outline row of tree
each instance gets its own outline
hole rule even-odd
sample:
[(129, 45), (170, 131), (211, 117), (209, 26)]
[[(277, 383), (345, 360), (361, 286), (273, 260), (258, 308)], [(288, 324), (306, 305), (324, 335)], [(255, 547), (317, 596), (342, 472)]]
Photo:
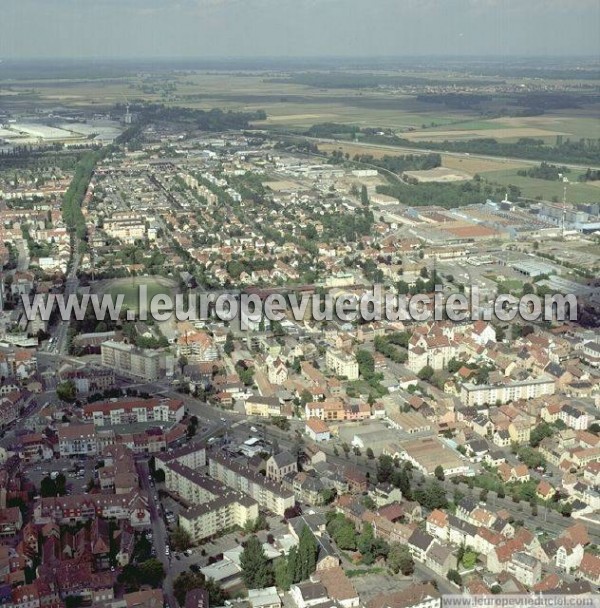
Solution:
[(263, 588), (275, 583), (279, 588), (287, 590), (293, 584), (308, 579), (316, 568), (318, 549), (316, 539), (308, 527), (304, 526), (301, 531), (298, 546), (291, 549), (287, 557), (280, 557), (271, 564), (259, 539), (254, 535), (247, 540), (240, 558), (240, 564), (245, 585), (248, 589)]

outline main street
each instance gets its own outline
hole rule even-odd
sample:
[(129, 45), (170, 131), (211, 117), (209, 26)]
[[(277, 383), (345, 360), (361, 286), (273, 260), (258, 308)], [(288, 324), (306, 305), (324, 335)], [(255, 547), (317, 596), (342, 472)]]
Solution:
[(136, 466), (140, 480), (141, 489), (147, 493), (148, 499), (148, 507), (150, 512), (153, 538), (152, 543), (156, 549), (157, 559), (161, 561), (165, 570), (166, 575), (163, 584), (162, 589), (168, 606), (174, 608), (178, 606), (173, 593), (173, 573), (171, 567), (172, 554), (167, 555), (165, 549), (168, 544), (169, 539), (160, 503), (155, 497), (156, 489), (151, 486), (149, 476), (150, 474), (147, 460), (137, 459)]
[[(75, 240), (72, 258), (72, 264), (66, 280), (64, 295), (65, 301), (71, 296), (76, 295), (79, 284), (79, 280), (77, 274), (81, 258), (79, 250), (79, 241)], [(50, 350), (59, 354), (64, 354), (68, 346), (67, 340), (70, 323), (70, 319), (60, 319), (56, 328), (52, 334), (54, 342), (49, 349)]]

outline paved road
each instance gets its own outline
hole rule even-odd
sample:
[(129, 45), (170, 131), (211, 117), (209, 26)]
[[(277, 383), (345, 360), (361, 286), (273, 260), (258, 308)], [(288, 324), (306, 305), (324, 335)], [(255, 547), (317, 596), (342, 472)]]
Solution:
[[(76, 242), (73, 253), (71, 268), (67, 276), (64, 295), (65, 299), (72, 295), (76, 295), (79, 284), (79, 280), (77, 274), (81, 258), (79, 251), (79, 243)], [(53, 339), (53, 343), (49, 350), (61, 354), (65, 354), (68, 346), (67, 340), (70, 323), (70, 319), (60, 320), (52, 335)]]
[(172, 555), (166, 556), (165, 549), (168, 543), (168, 535), (162, 514), (160, 502), (155, 500), (156, 488), (152, 487), (149, 480), (149, 475), (148, 462), (145, 460), (136, 460), (136, 466), (140, 479), (140, 483), (141, 489), (147, 492), (152, 525), (153, 540), (152, 541), (157, 553), (157, 557), (163, 564), (166, 574), (162, 589), (168, 606), (172, 608), (176, 608), (178, 605), (173, 594), (173, 572), (171, 566)]
[(17, 241), (16, 245), (18, 253), (17, 270), (22, 272), (28, 270), (30, 262), (30, 258), (28, 245), (26, 239), (21, 239)]
[(10, 449), (15, 443), (17, 435), (22, 431), (28, 428), (27, 425), (27, 419), (37, 413), (43, 406), (46, 402), (45, 398), (49, 393), (40, 393), (42, 394), (32, 395), (28, 398), (23, 407), (23, 415), (13, 423), (5, 427), (3, 435), (0, 439), (0, 445), (1, 447)]

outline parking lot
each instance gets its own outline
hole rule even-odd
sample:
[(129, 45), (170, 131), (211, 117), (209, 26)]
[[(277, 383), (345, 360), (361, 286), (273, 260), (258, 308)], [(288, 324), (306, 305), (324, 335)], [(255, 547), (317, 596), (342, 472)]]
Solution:
[[(79, 460), (75, 459), (62, 458), (36, 463), (32, 463), (28, 468), (26, 473), (28, 478), (35, 486), (39, 490), (42, 479), (54, 473), (60, 473), (64, 475), (66, 479), (67, 493), (74, 494), (82, 493), (86, 491), (89, 480), (94, 476), (95, 468), (95, 460), (91, 459), (83, 459)], [(74, 470), (77, 465), (79, 472), (75, 474)]]

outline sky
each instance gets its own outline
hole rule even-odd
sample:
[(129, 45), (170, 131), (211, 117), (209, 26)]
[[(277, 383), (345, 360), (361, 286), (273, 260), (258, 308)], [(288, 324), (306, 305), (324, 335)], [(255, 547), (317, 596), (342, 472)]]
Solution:
[(309, 57), (332, 56), (353, 57), (443, 55), (492, 56), (547, 56), (600, 55), (600, 0), (0, 0), (0, 59), (37, 58), (134, 58)]

